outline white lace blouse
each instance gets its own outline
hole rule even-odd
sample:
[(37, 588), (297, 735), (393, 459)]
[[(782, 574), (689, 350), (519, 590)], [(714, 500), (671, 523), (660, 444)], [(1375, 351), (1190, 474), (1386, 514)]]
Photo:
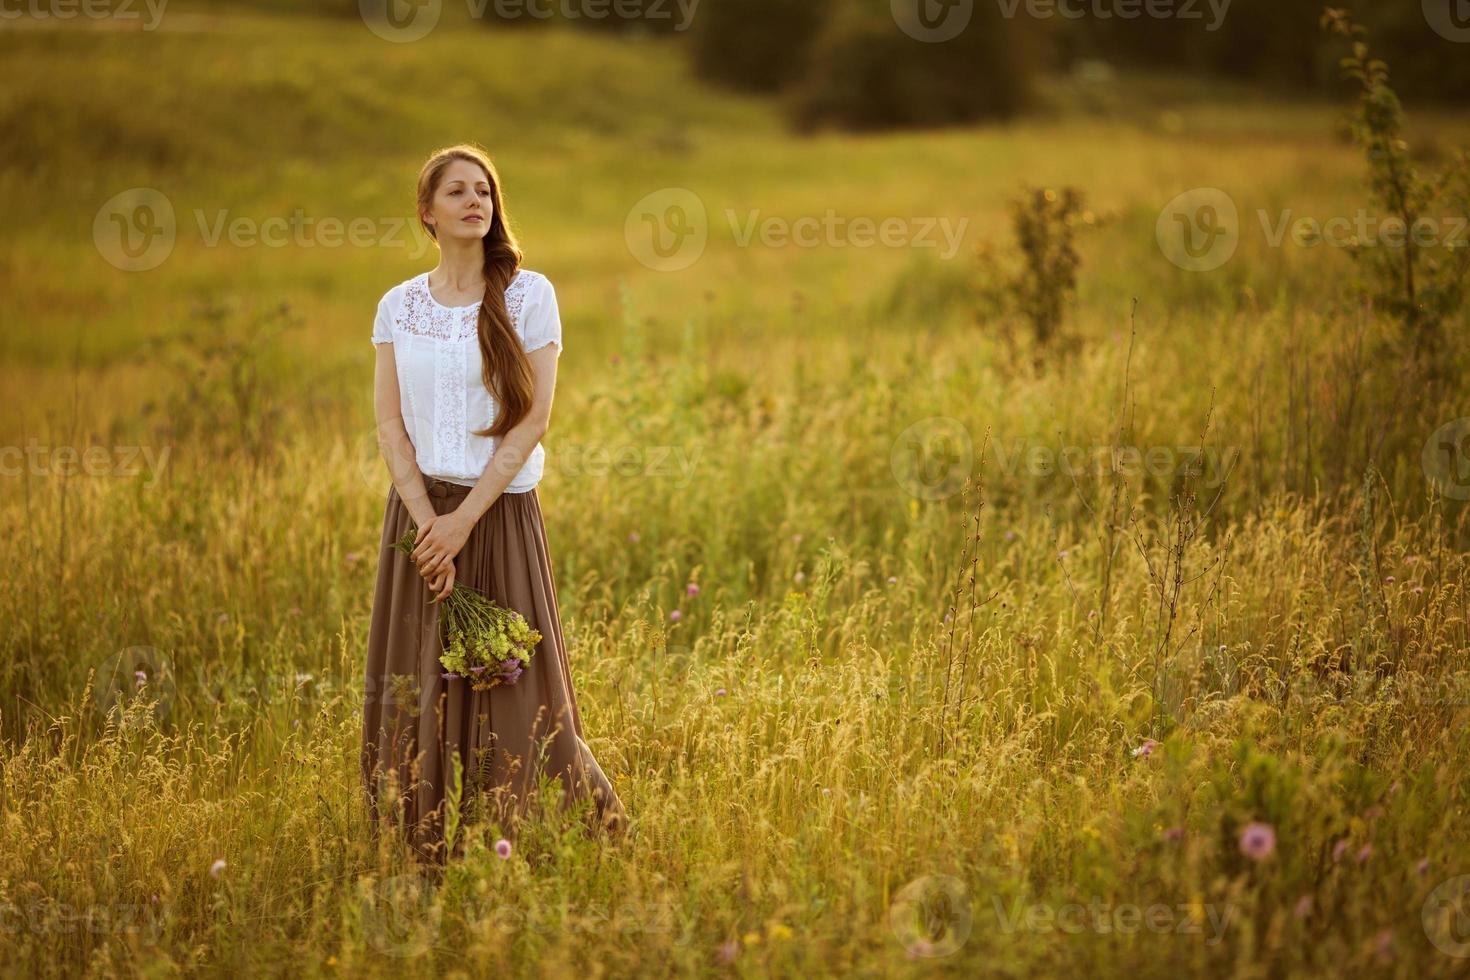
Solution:
[[(432, 297), (426, 271), (389, 289), (379, 302), (372, 335), (373, 344), (393, 342), (403, 419), (423, 475), (473, 487), (489, 463), (498, 440), (473, 434), (472, 430), (489, 427), (498, 407), (483, 382), (477, 332), (478, 304), (447, 308)], [(514, 277), (504, 293), (508, 311), (527, 353), (551, 343), (562, 351), (561, 327), (555, 291), (546, 275), (523, 268)], [(517, 493), (534, 489), (543, 474), (545, 451), (539, 441), (505, 491)]]

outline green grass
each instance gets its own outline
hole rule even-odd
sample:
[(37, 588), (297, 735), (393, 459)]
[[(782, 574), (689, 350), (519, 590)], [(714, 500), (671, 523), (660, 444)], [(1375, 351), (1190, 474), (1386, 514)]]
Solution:
[[(776, 108), (695, 84), (674, 42), (446, 26), (418, 44), (387, 45), (354, 21), (182, 9), (156, 33), (75, 29), (0, 31), (0, 198), (12, 232), (0, 240), (1, 446), (145, 447), (167, 465), (134, 475), (0, 477), (0, 727), (1, 959), (9, 972), (402, 974), (406, 969), (588, 976), (660, 972), (911, 975), (1452, 975), (1462, 962), (1430, 943), (1437, 886), (1470, 869), (1466, 829), (1467, 506), (1431, 495), (1419, 454), (1434, 429), (1464, 413), (1463, 399), (1394, 390), (1391, 368), (1343, 359), (1355, 331), (1384, 332), (1346, 302), (1354, 268), (1338, 250), (1269, 246), (1254, 213), (1351, 214), (1364, 202), (1361, 160), (1334, 134), (1335, 106), (1273, 104), (1232, 89), (1139, 78), (1084, 97), (1057, 82), (1046, 114), (1008, 127), (855, 137), (787, 135)], [(435, 261), (404, 248), (207, 245), (192, 216), (407, 219), (417, 166), (433, 147), (467, 138), (491, 149), (531, 266), (556, 282), (567, 336), (541, 491), (579, 698), (591, 743), (635, 821), (629, 847), (611, 850), (548, 818), (502, 862), (484, 825), (440, 889), (393, 906), (405, 855), (370, 842), (356, 776), (363, 657), (387, 478), (372, 441), (370, 322), (381, 292)], [(1007, 321), (977, 317), (974, 245), (1011, 246), (1005, 205), (1023, 181), (1081, 186), (1103, 223), (1086, 237), (1070, 357), (1006, 343)], [(946, 262), (931, 249), (739, 247), (724, 216), (967, 219), (962, 251)], [(1153, 226), (1166, 201), (1197, 185), (1227, 190), (1244, 221), (1238, 253), (1220, 271), (1190, 274), (1163, 260)], [(708, 249), (688, 270), (661, 274), (638, 263), (623, 236), (633, 202), (666, 186), (695, 190), (712, 219)], [(131, 186), (160, 190), (181, 219), (174, 251), (154, 271), (126, 273), (105, 262), (91, 233), (101, 203)], [(972, 930), (951, 956), (912, 959), (888, 920), (904, 886), (940, 874), (963, 882)], [(1160, 476), (1127, 481), (1135, 516), (1111, 535), (1103, 519), (1115, 484), (1095, 468), (1071, 478), (1031, 452), (1115, 444), (1172, 452)], [(172, 674), (157, 713), (141, 698), (105, 717), (91, 675), (137, 647)], [(1218, 502), (1180, 503), (1182, 448), (1201, 445), (1242, 452)], [(915, 423), (927, 462), (982, 481), (984, 492), (924, 495), (903, 468)], [(1416, 146), (1470, 142), (1470, 118), (1414, 115)], [(1100, 927), (1131, 902), (1200, 932)], [(1246, 822), (1272, 824), (1277, 850), (1258, 864), (1236, 847)], [(972, 445), (955, 460), (941, 442), (957, 424)], [(1046, 927), (1077, 904), (1081, 931)], [(114, 924), (67, 929), (89, 907)], [(1464, 382), (1464, 350), (1451, 351), (1447, 375)], [(1125, 381), (1135, 409), (1120, 436)]]

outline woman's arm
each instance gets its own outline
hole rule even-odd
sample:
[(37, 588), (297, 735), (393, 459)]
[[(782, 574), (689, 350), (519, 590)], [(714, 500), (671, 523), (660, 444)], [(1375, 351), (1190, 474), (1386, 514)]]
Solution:
[[(417, 465), (415, 451), (403, 421), (395, 355), (392, 343), (377, 343), (374, 391), (374, 402), (379, 447), (399, 495), (421, 535), (427, 526), (431, 526), (437, 515), (428, 500), (422, 473)], [(451, 562), (447, 569), (429, 571), (420, 566), (419, 572), (438, 599), (446, 598), (453, 589), (455, 570)]]
[(559, 352), (558, 345), (547, 344), (527, 355), (533, 370), (535, 391), (532, 405), (526, 416), (499, 441), (487, 467), (471, 491), (455, 510), (438, 518), (419, 539), (414, 555), (423, 574), (433, 574), (452, 563), (475, 524), (513, 480), (548, 429), (554, 394)]
[(421, 527), (436, 514), (428, 500), (423, 476), (417, 465), (415, 452), (402, 417), (400, 390), (397, 376), (394, 346), (390, 343), (375, 344), (376, 357), (374, 401), (379, 450), (388, 466), (393, 483), (416, 525)]

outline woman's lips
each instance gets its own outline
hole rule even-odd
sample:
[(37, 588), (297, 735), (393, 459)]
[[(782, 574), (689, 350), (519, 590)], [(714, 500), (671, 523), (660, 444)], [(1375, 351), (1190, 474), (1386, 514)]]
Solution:
[(473, 214), (475, 215), (469, 215), (461, 219), (467, 222), (478, 223), (483, 222), (483, 215)]

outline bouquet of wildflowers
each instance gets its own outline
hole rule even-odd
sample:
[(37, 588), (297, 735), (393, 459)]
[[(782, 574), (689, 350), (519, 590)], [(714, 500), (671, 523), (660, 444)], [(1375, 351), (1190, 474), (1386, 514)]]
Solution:
[[(443, 675), (447, 679), (466, 678), (474, 690), (487, 690), (505, 684), (515, 684), (543, 636), (518, 611), (504, 608), (471, 587), (456, 582), (447, 597), (440, 602), (440, 617)], [(392, 547), (410, 556), (415, 546), (417, 527), (412, 527)]]

